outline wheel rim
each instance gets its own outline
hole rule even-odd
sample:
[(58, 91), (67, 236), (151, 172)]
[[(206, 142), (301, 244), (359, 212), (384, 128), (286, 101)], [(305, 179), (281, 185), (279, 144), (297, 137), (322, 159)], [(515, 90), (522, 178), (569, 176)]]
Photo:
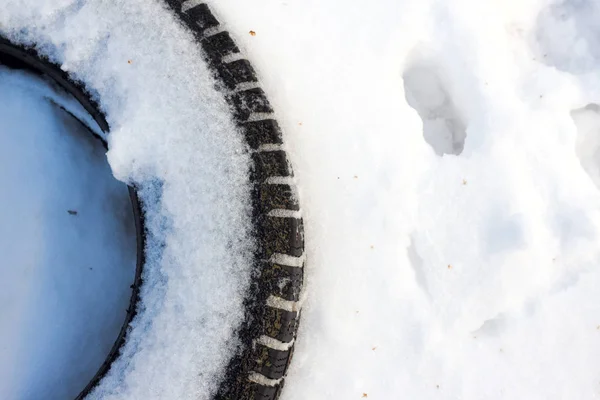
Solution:
[[(81, 106), (86, 110), (96, 123), (103, 133), (108, 134), (109, 126), (98, 106), (78, 83), (72, 81), (58, 66), (53, 64), (33, 51), (14, 44), (0, 36), (0, 64), (10, 68), (27, 70), (36, 74), (48, 77), (65, 91), (76, 99)], [(93, 389), (109, 370), (112, 363), (117, 359), (121, 348), (125, 341), (129, 325), (136, 313), (136, 306), (139, 299), (139, 292), (142, 281), (142, 272), (144, 264), (144, 240), (143, 215), (139, 199), (135, 188), (128, 185), (129, 198), (131, 202), (136, 234), (136, 264), (133, 284), (131, 286), (131, 295), (126, 315), (118, 335), (111, 349), (93, 377), (75, 398), (82, 399)], [(103, 146), (107, 148), (106, 140), (97, 134), (84, 122), (78, 119), (94, 136), (102, 142)]]

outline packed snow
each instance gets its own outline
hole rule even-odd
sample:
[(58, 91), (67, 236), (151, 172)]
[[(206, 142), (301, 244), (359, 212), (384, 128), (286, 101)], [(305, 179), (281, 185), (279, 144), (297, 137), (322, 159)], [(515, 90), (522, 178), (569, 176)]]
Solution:
[(303, 1), (215, 0), (210, 3), (253, 61), (284, 125), (286, 143), (295, 167), (305, 218), (309, 283), (295, 355), (282, 399), (588, 399), (600, 397), (600, 291), (600, 151), (600, 43), (599, 34), (600, 3), (592, 1), (497, 1), (449, 0)]
[(38, 77), (0, 67), (0, 157), (6, 165), (0, 174), (0, 185), (3, 189), (0, 211), (0, 253), (2, 257), (0, 268), (0, 397), (4, 399), (57, 399), (74, 398), (97, 372), (115, 342), (123, 324), (129, 303), (136, 264), (136, 235), (132, 207), (127, 186), (114, 179), (106, 159), (104, 147), (73, 114), (85, 113), (75, 100), (60, 92)]
[[(589, 399), (599, 397), (600, 272), (600, 76), (599, 3), (588, 0), (526, 0), (522, 1), (430, 0), (283, 0), (279, 2), (211, 0), (210, 5), (253, 63), (285, 129), (285, 140), (296, 172), (305, 221), (307, 248), (307, 291), (295, 356), (282, 398), (286, 400), (327, 399)], [(123, 356), (92, 397), (116, 399), (208, 399), (231, 349), (228, 339), (240, 317), (239, 306), (247, 275), (246, 155), (190, 37), (157, 1), (9, 0), (0, 17), (0, 32), (24, 43), (41, 42), (41, 49), (94, 92), (111, 124), (109, 160), (117, 178), (140, 184), (149, 208), (150, 254), (141, 308)]]

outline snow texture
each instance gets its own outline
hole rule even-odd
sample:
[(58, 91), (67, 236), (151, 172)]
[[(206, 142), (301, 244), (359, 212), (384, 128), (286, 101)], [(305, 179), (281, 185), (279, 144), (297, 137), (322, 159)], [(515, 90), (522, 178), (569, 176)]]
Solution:
[(129, 303), (136, 264), (136, 235), (132, 208), (127, 186), (114, 179), (106, 160), (104, 146), (81, 123), (58, 106), (59, 103), (74, 115), (86, 113), (77, 101), (56, 90), (38, 77), (0, 67), (0, 157), (5, 165), (0, 176), (0, 185), (3, 189), (0, 211), (0, 253), (2, 257), (0, 268), (0, 396), (4, 399), (57, 399), (74, 398), (95, 374), (109, 352), (121, 329)]
[(600, 354), (600, 206), (598, 145), (600, 136), (600, 68), (599, 3), (594, 1), (505, 1), (449, 0), (304, 1), (215, 0), (209, 1), (254, 64), (284, 126), (286, 143), (295, 167), (305, 217), (308, 287), (295, 354), (282, 400), (329, 399), (591, 399), (599, 396)]
[[(283, 400), (330, 399), (590, 399), (598, 396), (600, 313), (600, 192), (598, 186), (598, 106), (600, 102), (599, 3), (591, 0), (526, 0), (522, 1), (434, 0), (305, 0), (261, 1), (213, 0), (209, 3), (252, 61), (285, 129), (285, 138), (296, 172), (305, 219), (308, 288), (294, 360), (283, 394)], [(0, 31), (23, 43), (35, 43), (95, 93), (111, 123), (109, 160), (117, 178), (142, 184), (150, 213), (151, 255), (143, 291), (144, 301), (123, 357), (92, 399), (206, 399), (227, 358), (227, 344), (239, 315), (239, 294), (245, 283), (246, 156), (190, 38), (155, 1), (8, 0), (0, 17)]]
[[(243, 295), (249, 281), (251, 252), (248, 174), (249, 157), (241, 135), (236, 131), (226, 104), (201, 57), (192, 36), (167, 10), (162, 1), (134, 0), (105, 1), (101, 0), (8, 0), (3, 2), (0, 17), (0, 33), (15, 42), (35, 47), (77, 80), (82, 81), (106, 114), (110, 127), (108, 159), (114, 175), (124, 182), (138, 185), (145, 210), (148, 238), (142, 300), (121, 357), (88, 399), (208, 399), (214, 390), (236, 344), (233, 334), (241, 320)], [(31, 376), (29, 384), (34, 387), (41, 376)]]

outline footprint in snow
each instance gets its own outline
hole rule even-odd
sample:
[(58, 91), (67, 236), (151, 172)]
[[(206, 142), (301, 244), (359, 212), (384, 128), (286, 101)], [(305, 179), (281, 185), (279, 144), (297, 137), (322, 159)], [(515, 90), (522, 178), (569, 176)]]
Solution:
[(430, 145), (439, 157), (445, 154), (460, 155), (464, 147), (466, 136), (466, 124), (457, 109), (450, 94), (441, 72), (441, 68), (433, 58), (424, 55), (418, 51), (414, 51), (409, 57), (410, 61), (403, 74), (405, 94), (408, 104), (417, 111), (423, 122), (423, 133), (425, 141)]

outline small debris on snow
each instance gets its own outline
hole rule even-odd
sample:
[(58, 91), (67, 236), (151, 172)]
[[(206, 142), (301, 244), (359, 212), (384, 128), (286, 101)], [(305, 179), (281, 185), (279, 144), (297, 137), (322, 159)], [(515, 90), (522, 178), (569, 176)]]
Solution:
[(256, 36), (256, 32), (252, 30), (250, 30), (249, 33), (251, 36)]

